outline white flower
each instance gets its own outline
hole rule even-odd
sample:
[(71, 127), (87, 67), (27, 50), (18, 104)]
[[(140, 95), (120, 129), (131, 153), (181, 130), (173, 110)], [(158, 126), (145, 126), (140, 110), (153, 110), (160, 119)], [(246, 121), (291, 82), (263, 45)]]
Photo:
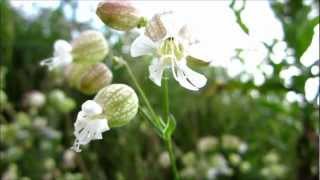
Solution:
[(241, 153), (245, 153), (248, 149), (248, 145), (246, 143), (242, 142), (239, 147), (239, 152)]
[(145, 33), (140, 35), (132, 44), (131, 49), (131, 56), (136, 57), (144, 55), (151, 54), (155, 56), (149, 68), (149, 77), (156, 85), (161, 86), (161, 81), (164, 69), (167, 68), (171, 68), (174, 78), (178, 81), (180, 85), (190, 90), (198, 90), (204, 86), (207, 81), (206, 77), (201, 74), (194, 71), (187, 66), (187, 57), (192, 56), (190, 53), (190, 49), (198, 42), (193, 40), (186, 25), (179, 25), (177, 21), (173, 18), (172, 13), (164, 13), (162, 14), (156, 14), (150, 21), (146, 29)]
[(108, 125), (108, 120), (104, 118), (100, 118), (103, 111), (102, 107), (94, 101), (93, 100), (89, 100), (82, 104), (82, 106), (81, 111), (77, 114), (77, 119), (74, 125), (75, 129), (74, 134), (76, 137), (74, 144), (71, 149), (72, 149), (77, 152), (81, 152), (80, 148), (80, 145), (84, 145), (88, 144), (91, 140), (100, 139), (102, 139), (102, 133), (110, 129)]
[(71, 50), (72, 52), (72, 47), (67, 41), (63, 40), (56, 40), (54, 44), (54, 53), (53, 57), (43, 60), (40, 63), (41, 66), (48, 66), (49, 70), (51, 70), (58, 67), (64, 67), (72, 62), (72, 57)]

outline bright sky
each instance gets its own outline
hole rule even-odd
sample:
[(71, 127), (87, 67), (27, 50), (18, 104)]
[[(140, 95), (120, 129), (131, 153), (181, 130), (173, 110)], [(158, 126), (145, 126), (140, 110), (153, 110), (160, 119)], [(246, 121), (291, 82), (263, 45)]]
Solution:
[[(187, 22), (200, 41), (202, 46), (195, 52), (211, 60), (213, 66), (221, 66), (226, 68), (228, 73), (231, 77), (235, 77), (244, 71), (250, 73), (256, 85), (261, 85), (265, 80), (263, 73), (271, 75), (273, 71), (272, 67), (266, 64), (264, 59), (266, 56), (266, 50), (262, 43), (265, 42), (269, 43), (276, 39), (281, 41), (276, 45), (274, 56), (275, 62), (279, 62), (287, 56), (285, 52), (286, 47), (286, 43), (282, 41), (283, 35), (281, 24), (276, 18), (271, 9), (267, 0), (255, 1), (247, 1), (246, 7), (242, 14), (243, 20), (249, 28), (250, 34), (249, 36), (244, 33), (236, 23), (234, 15), (229, 6), (229, 1), (146, 1), (139, 1), (133, 1), (140, 9), (144, 16), (151, 18), (154, 13), (172, 10), (183, 20)], [(78, 1), (78, 8), (76, 16), (78, 22), (90, 22), (94, 28), (103, 29), (104, 25), (95, 14), (95, 10), (99, 1), (84, 1)], [(14, 7), (24, 10), (25, 13), (31, 16), (36, 15), (38, 7), (58, 8), (60, 1), (43, 1), (39, 0), (21, 1), (12, 0), (11, 2)], [(304, 55), (301, 60), (304, 65), (309, 66), (316, 60), (319, 59), (319, 26), (314, 30), (316, 31), (312, 43)], [(307, 80), (305, 91), (307, 99), (311, 101), (319, 90), (319, 78)], [(231, 60), (235, 53), (236, 48), (244, 49), (243, 57), (245, 60), (245, 64), (237, 60)], [(290, 76), (298, 73), (294, 67), (282, 72), (284, 79), (290, 83)], [(293, 101), (299, 101), (300, 96), (290, 92), (288, 95), (288, 100)], [(66, 6), (64, 10), (67, 17), (72, 17), (71, 6)], [(243, 1), (237, 1), (236, 7), (241, 7)], [(318, 67), (314, 67), (313, 71), (315, 74), (320, 71)], [(249, 77), (240, 77), (245, 81)], [(288, 62), (293, 58), (286, 57)]]

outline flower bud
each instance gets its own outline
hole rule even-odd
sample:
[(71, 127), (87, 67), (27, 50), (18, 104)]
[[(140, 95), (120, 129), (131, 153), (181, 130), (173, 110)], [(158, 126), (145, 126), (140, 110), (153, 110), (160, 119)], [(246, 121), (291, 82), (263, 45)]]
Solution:
[(112, 80), (113, 76), (111, 71), (105, 64), (101, 63), (96, 64), (88, 66), (87, 65), (79, 64), (74, 63), (67, 68), (66, 73), (66, 78), (68, 82), (71, 86), (76, 88), (83, 93), (88, 94), (93, 94), (97, 92), (104, 87), (110, 84)]
[(201, 152), (207, 152), (211, 151), (218, 145), (218, 141), (215, 137), (211, 136), (207, 136), (207, 137), (200, 138), (198, 143), (197, 146), (198, 150)]
[(0, 104), (3, 106), (7, 103), (8, 99), (6, 94), (5, 91), (1, 90), (0, 91)]
[(235, 166), (238, 166), (240, 164), (242, 159), (241, 160), (241, 156), (235, 153), (231, 153), (233, 154), (230, 154), (228, 158), (229, 158), (230, 163)]
[(135, 116), (138, 110), (139, 105), (138, 102), (138, 98), (134, 90), (130, 87), (124, 84), (112, 84), (100, 90), (96, 96), (95, 95), (94, 101), (101, 105), (102, 108), (103, 106), (103, 115), (105, 116), (108, 121), (108, 125), (112, 128), (113, 127), (117, 127), (125, 125), (131, 121)]
[(163, 168), (168, 168), (170, 165), (170, 158), (168, 153), (166, 152), (162, 152), (159, 157), (159, 160), (158, 160), (160, 164)]
[(129, 1), (125, 0), (109, 0), (111, 1), (107, 1), (99, 3), (96, 13), (103, 22), (108, 26), (117, 30), (123, 31), (127, 31), (137, 27), (142, 19), (137, 10)]
[(24, 100), (23, 101), (24, 105), (28, 107), (40, 108), (41, 107), (45, 104), (46, 98), (44, 94), (38, 91), (34, 90), (35, 91), (28, 92), (25, 96)]
[(195, 165), (196, 161), (196, 157), (195, 153), (190, 151), (191, 152), (188, 152), (182, 156), (182, 161), (185, 166), (191, 166)]
[(222, 146), (224, 149), (231, 150), (238, 150), (240, 145), (241, 145), (241, 141), (238, 137), (233, 135), (226, 134), (222, 136)]
[(48, 96), (49, 104), (53, 107), (60, 112), (67, 113), (71, 111), (75, 108), (75, 104), (74, 100), (66, 96), (64, 92), (61, 90), (58, 89), (51, 91)]
[(241, 163), (240, 166), (240, 171), (244, 173), (248, 172), (251, 168), (251, 166), (249, 162), (247, 161), (245, 161)]
[(107, 41), (101, 32), (96, 31), (92, 30), (88, 30), (83, 32), (76, 38), (72, 41), (72, 53), (74, 62), (80, 63), (84, 63), (88, 64), (99, 62), (103, 60), (105, 58), (109, 51), (109, 46)]

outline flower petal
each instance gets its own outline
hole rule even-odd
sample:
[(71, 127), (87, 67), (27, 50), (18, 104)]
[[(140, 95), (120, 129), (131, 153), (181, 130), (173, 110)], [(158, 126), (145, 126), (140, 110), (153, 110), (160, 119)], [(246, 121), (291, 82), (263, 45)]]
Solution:
[(167, 37), (176, 37), (178, 35), (179, 31), (182, 26), (182, 23), (173, 12), (165, 12), (161, 14), (160, 15), (161, 21), (165, 28), (167, 33), (166, 36)]
[(130, 53), (132, 57), (136, 57), (149, 54), (155, 52), (156, 46), (154, 42), (151, 39), (144, 35), (141, 35), (135, 39), (131, 46)]
[(184, 25), (179, 29), (178, 36), (180, 40), (184, 45), (184, 46), (188, 47), (195, 44), (199, 43), (199, 40), (195, 38), (191, 32), (190, 31), (188, 26), (186, 25)]
[(108, 125), (108, 123), (107, 119), (102, 118), (102, 119), (97, 116), (98, 115), (102, 113), (102, 110), (98, 104), (93, 101), (90, 100), (83, 103), (82, 107), (82, 111), (78, 113), (76, 122), (74, 124), (75, 129), (74, 132), (76, 139), (73, 146), (70, 148), (78, 152), (80, 152), (80, 145), (84, 145), (88, 144), (91, 140), (102, 139), (102, 133), (110, 129)]
[(55, 40), (54, 47), (54, 56), (61, 56), (63, 54), (68, 54), (72, 51), (72, 47), (71, 44), (64, 40), (57, 40), (56, 42)]
[(161, 86), (161, 83), (163, 71), (165, 69), (165, 65), (158, 59), (153, 59), (153, 60), (149, 67), (149, 79), (153, 81), (156, 85)]
[(201, 74), (194, 71), (187, 66), (185, 60), (178, 62), (177, 63), (177, 75), (176, 79), (179, 83), (182, 86), (190, 90), (196, 91), (203, 87), (206, 83), (207, 81), (206, 77)]
[(182, 63), (182, 67), (180, 64), (180, 68), (182, 68), (185, 73), (186, 74), (189, 81), (198, 88), (201, 88), (205, 86), (207, 82), (207, 78), (203, 75), (195, 71), (194, 71), (188, 67), (185, 63)]
[(101, 114), (103, 110), (102, 111), (102, 107), (99, 104), (92, 100), (88, 100), (84, 103), (83, 103), (81, 107), (82, 111), (83, 111), (87, 114), (90, 115), (94, 115)]

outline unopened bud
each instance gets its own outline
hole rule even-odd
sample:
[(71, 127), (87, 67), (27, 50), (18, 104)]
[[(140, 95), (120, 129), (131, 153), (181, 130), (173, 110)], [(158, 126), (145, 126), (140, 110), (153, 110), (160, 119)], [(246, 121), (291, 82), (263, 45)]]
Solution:
[(66, 78), (69, 84), (73, 87), (74, 87), (83, 93), (88, 94), (93, 94), (97, 92), (104, 87), (110, 84), (112, 80), (113, 76), (111, 71), (105, 64), (101, 63), (96, 63), (98, 64), (90, 65), (91, 66), (80, 64), (73, 64), (68, 67), (66, 71)]
[(138, 98), (134, 90), (130, 87), (124, 84), (112, 84), (100, 90), (96, 96), (95, 95), (94, 101), (101, 105), (102, 108), (103, 106), (103, 113), (104, 115), (108, 121), (108, 125), (112, 128), (113, 127), (117, 127), (125, 125), (129, 123), (135, 116), (138, 110), (139, 105), (138, 102)]
[(25, 96), (24, 102), (23, 102), (25, 106), (39, 108), (43, 106), (46, 100), (46, 98), (44, 94), (38, 91), (34, 90), (35, 91), (28, 92)]
[(80, 63), (84, 63), (88, 64), (99, 62), (103, 60), (106, 56), (108, 54), (109, 50), (108, 42), (107, 41), (101, 32), (96, 31), (92, 30), (88, 30), (83, 32), (76, 38), (72, 41), (72, 53), (74, 61), (75, 62)]
[(215, 137), (211, 136), (207, 136), (207, 137), (200, 138), (198, 143), (197, 146), (198, 150), (201, 152), (208, 152), (214, 150), (214, 148), (218, 145), (218, 141)]
[(103, 22), (108, 26), (114, 29), (122, 31), (127, 31), (139, 26), (139, 25), (143, 19), (139, 14), (137, 10), (129, 1), (125, 0), (109, 0), (111, 1), (107, 1), (99, 3), (96, 13)]
[(236, 166), (240, 164), (241, 162), (241, 156), (235, 153), (231, 153), (233, 154), (230, 154), (228, 158), (229, 158), (229, 162), (230, 161), (232, 165)]

